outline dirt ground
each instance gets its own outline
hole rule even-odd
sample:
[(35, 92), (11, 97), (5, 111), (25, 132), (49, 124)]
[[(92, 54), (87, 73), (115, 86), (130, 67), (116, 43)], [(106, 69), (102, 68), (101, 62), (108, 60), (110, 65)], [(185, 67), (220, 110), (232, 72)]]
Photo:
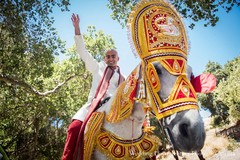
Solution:
[[(209, 123), (210, 125), (210, 119), (205, 119), (206, 139), (205, 144), (202, 150), (202, 153), (205, 159), (208, 160), (240, 160), (240, 142), (238, 142), (232, 143), (228, 138), (221, 136), (216, 136), (216, 129), (211, 129)], [(182, 153), (182, 156), (178, 158), (181, 160), (199, 160), (199, 159), (196, 153)], [(157, 159), (166, 160), (175, 160), (172, 154), (168, 152), (169, 153), (158, 155)]]

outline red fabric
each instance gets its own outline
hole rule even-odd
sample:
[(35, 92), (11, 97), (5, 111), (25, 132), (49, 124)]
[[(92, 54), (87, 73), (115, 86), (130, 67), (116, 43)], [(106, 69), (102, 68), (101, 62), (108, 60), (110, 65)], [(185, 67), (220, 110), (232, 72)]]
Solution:
[[(89, 110), (87, 116), (86, 116), (79, 133), (77, 141), (77, 145), (74, 152), (74, 160), (83, 160), (84, 144), (84, 133), (85, 127), (88, 121), (92, 114), (95, 110), (101, 99), (102, 99), (106, 92), (109, 85), (109, 82), (114, 73), (114, 71), (109, 67), (107, 67), (104, 72), (104, 74), (99, 84), (96, 92), (95, 97), (91, 103), (91, 105), (89, 108)], [(120, 73), (120, 68), (119, 71), (119, 82), (118, 86), (124, 79), (123, 77)]]
[(95, 97), (95, 99), (99, 98), (102, 98), (106, 92), (107, 88), (108, 88), (109, 82), (114, 72), (110, 67), (107, 67), (105, 70), (101, 80), (100, 79), (100, 84), (99, 82), (95, 95), (94, 99)]
[(73, 156), (77, 141), (76, 141), (78, 137), (79, 132), (81, 128), (83, 122), (79, 120), (73, 120), (71, 124), (69, 126), (68, 130), (67, 137), (63, 153), (62, 158), (62, 160), (73, 160)]
[(99, 84), (94, 98), (90, 105), (88, 113), (86, 117), (85, 118), (79, 133), (77, 140), (77, 145), (75, 149), (74, 156), (74, 160), (83, 160), (84, 148), (84, 133), (85, 127), (88, 121), (98, 104), (105, 94), (109, 85), (109, 82), (111, 78), (114, 73), (114, 71), (109, 67), (107, 67), (104, 72), (103, 76)]
[[(89, 108), (88, 114), (85, 118), (84, 122), (78, 120), (74, 120), (70, 125), (68, 131), (68, 133), (65, 145), (64, 150), (62, 157), (62, 160), (82, 160), (83, 158), (84, 140), (83, 142), (84, 136), (85, 125), (87, 124), (88, 120), (98, 104), (102, 98), (105, 94), (109, 84), (109, 80), (110, 80), (114, 72), (113, 71), (110, 67), (107, 67), (104, 72), (104, 74), (99, 84), (96, 92), (95, 97), (92, 102), (90, 107)], [(119, 77), (118, 85), (125, 80), (123, 76), (121, 75), (120, 70), (121, 69), (118, 69)], [(107, 71), (108, 69), (108, 73)]]
[(209, 93), (215, 89), (216, 85), (216, 77), (213, 75), (208, 73), (204, 73), (196, 77), (192, 77), (191, 80), (191, 82), (196, 92), (203, 93)]

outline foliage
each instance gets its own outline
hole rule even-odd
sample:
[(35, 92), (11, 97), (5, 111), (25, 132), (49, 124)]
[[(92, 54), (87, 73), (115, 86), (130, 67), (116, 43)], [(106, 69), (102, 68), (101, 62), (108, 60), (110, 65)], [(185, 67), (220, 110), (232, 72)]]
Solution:
[[(220, 102), (216, 103), (214, 97), (214, 93), (210, 93), (206, 94), (200, 94), (199, 93), (198, 98), (201, 103), (203, 109), (207, 109), (212, 113), (210, 114), (215, 115), (219, 114), (219, 118), (222, 120), (227, 120), (228, 115), (226, 115), (228, 108), (226, 108), (226, 106), (221, 103)], [(220, 81), (220, 80), (225, 78), (228, 76), (224, 74), (222, 67), (219, 63), (212, 62), (208, 62), (208, 63), (204, 72), (208, 73), (212, 73), (216, 77), (217, 81), (217, 86)], [(226, 112), (222, 112), (219, 110), (222, 110)], [(217, 121), (216, 122), (217, 124)]]
[(234, 121), (240, 120), (240, 96), (239, 98), (240, 92), (240, 83), (239, 85), (240, 79), (240, 57), (238, 57), (233, 60), (227, 63), (224, 68), (225, 69), (225, 73), (228, 75), (227, 79), (223, 79), (219, 84), (218, 87), (215, 92), (217, 101), (222, 101), (229, 109), (229, 114), (233, 120)]
[(3, 148), (2, 148), (0, 144), (0, 158), (3, 160), (9, 160), (9, 159)]
[[(66, 52), (64, 46), (52, 25), (54, 20), (48, 16), (52, 11), (53, 6), (57, 6), (64, 12), (69, 4), (68, 0), (60, 1), (46, 1), (32, 0), (30, 1), (1, 1), (0, 4), (0, 97), (0, 143), (12, 160), (43, 159), (60, 159), (63, 149), (66, 137), (66, 131), (71, 119), (72, 115), (86, 102), (91, 84), (91, 77), (90, 73), (86, 71), (84, 64), (79, 58), (76, 53), (76, 49), (72, 48), (67, 51), (68, 59), (60, 62), (55, 59), (56, 55)], [(87, 48), (93, 53), (102, 53), (96, 56), (100, 61), (103, 57), (103, 51), (109, 47), (114, 48), (114, 44), (112, 38), (101, 31), (98, 32), (94, 29), (88, 28), (89, 35), (84, 34)]]
[[(219, 19), (220, 18), (216, 15), (220, 7), (224, 9), (227, 12), (231, 11), (232, 8), (236, 5), (236, 6), (240, 6), (240, 2), (236, 1), (222, 0), (219, 1), (205, 0), (198, 1), (194, 0), (169, 0), (174, 7), (179, 11), (184, 18), (188, 18), (192, 20), (194, 22), (190, 24), (189, 28), (194, 28), (196, 22), (203, 20), (205, 21), (204, 27), (205, 26), (215, 26)], [(126, 26), (127, 21), (129, 13), (130, 13), (133, 7), (139, 0), (109, 0), (109, 2), (108, 7), (113, 11), (111, 15), (113, 19), (118, 21), (122, 26), (122, 27)]]
[[(49, 101), (42, 97), (33, 94), (30, 94), (31, 91), (44, 90), (44, 79), (52, 76), (54, 68), (52, 64), (54, 60), (54, 56), (64, 51), (64, 46), (57, 35), (55, 30), (52, 26), (54, 19), (47, 16), (51, 13), (53, 6), (59, 6), (63, 11), (68, 10), (67, 7), (70, 3), (67, 1), (56, 2), (54, 1), (50, 2), (46, 1), (33, 0), (31, 1), (1, 1), (0, 4), (0, 85), (0, 143), (7, 152), (11, 159), (36, 159), (41, 151), (39, 148), (44, 148), (44, 145), (38, 145), (38, 139), (42, 128), (48, 128), (48, 116), (47, 114)], [(46, 146), (50, 144), (46, 142)]]
[(70, 3), (66, 0), (61, 2), (51, 2), (45, 1), (33, 0), (31, 1), (0, 1), (0, 16), (1, 14), (0, 23), (0, 48), (1, 52), (0, 57), (0, 70), (1, 76), (8, 76), (15, 79), (21, 79), (26, 80), (27, 75), (32, 75), (31, 79), (35, 79), (35, 83), (42, 83), (35, 78), (40, 76), (47, 77), (51, 75), (53, 69), (50, 65), (54, 59), (53, 55), (57, 55), (60, 52), (64, 52), (64, 47), (62, 43), (57, 35), (55, 30), (52, 26), (53, 22), (54, 22), (53, 18), (47, 16), (52, 12), (53, 6), (58, 5), (63, 11), (68, 10), (67, 7)]
[[(56, 157), (60, 158), (65, 142), (67, 128), (71, 120), (72, 115), (86, 102), (91, 84), (91, 75), (85, 69), (84, 63), (78, 59), (75, 48), (71, 48), (68, 53), (69, 59), (61, 62), (56, 62), (52, 64), (53, 68), (53, 73), (51, 77), (46, 78), (40, 77), (44, 90), (50, 90), (68, 77), (75, 76), (71, 80), (64, 84), (59, 90), (45, 96), (38, 95), (29, 93), (22, 87), (5, 83), (1, 83), (1, 88), (0, 115), (0, 130), (2, 131), (0, 134), (0, 141), (11, 157), (11, 159), (56, 159)], [(97, 45), (92, 38), (91, 40), (93, 44)], [(105, 36), (106, 35), (102, 35), (104, 40)], [(108, 42), (104, 42), (109, 46)]]
[(211, 114), (214, 118), (213, 123), (214, 121), (214, 125), (221, 125), (229, 123), (231, 119), (234, 123), (235, 122), (240, 119), (240, 100), (239, 96), (240, 86), (239, 82), (240, 70), (240, 57), (236, 57), (236, 58), (230, 61), (222, 67), (217, 63), (211, 62), (208, 63), (204, 72), (211, 73), (215, 75), (217, 79), (217, 87), (214, 91), (214, 92), (206, 94), (200, 94), (199, 93), (198, 98), (204, 109), (208, 109), (211, 113)]
[(114, 42), (110, 35), (104, 35), (104, 32), (100, 30), (101, 31), (96, 32), (96, 30), (95, 26), (90, 26), (87, 28), (87, 32), (90, 34), (84, 34), (83, 36), (85, 40), (86, 45), (86, 49), (90, 52), (97, 61), (101, 61), (105, 55), (106, 50), (111, 49), (116, 49), (115, 45), (114, 47)]

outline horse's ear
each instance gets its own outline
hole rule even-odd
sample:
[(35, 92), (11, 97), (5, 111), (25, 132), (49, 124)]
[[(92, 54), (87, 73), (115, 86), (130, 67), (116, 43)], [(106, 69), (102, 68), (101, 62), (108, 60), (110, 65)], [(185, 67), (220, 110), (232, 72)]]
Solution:
[(196, 77), (191, 76), (193, 77), (191, 77), (191, 82), (196, 92), (201, 93), (209, 93), (215, 89), (216, 85), (216, 77), (213, 75), (209, 73), (204, 73)]

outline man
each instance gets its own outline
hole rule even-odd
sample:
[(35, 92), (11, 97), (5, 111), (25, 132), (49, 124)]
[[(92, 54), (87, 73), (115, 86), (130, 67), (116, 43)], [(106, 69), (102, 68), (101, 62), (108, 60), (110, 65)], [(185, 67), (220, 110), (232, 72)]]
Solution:
[[(74, 37), (76, 45), (77, 51), (80, 57), (85, 63), (86, 69), (90, 71), (93, 77), (92, 84), (87, 103), (83, 106), (79, 110), (73, 117), (73, 122), (69, 125), (68, 132), (63, 154), (62, 156), (62, 160), (72, 160), (76, 156), (76, 152), (78, 152), (79, 146), (83, 146), (83, 135), (86, 124), (91, 115), (99, 104), (103, 104), (114, 92), (118, 86), (125, 79), (120, 72), (120, 69), (117, 64), (119, 60), (118, 54), (116, 50), (112, 49), (107, 51), (103, 62), (98, 63), (92, 56), (92, 55), (88, 53), (85, 47), (83, 39), (81, 35), (79, 24), (80, 20), (78, 15), (73, 14), (71, 19), (75, 30), (75, 37)], [(82, 152), (81, 155), (82, 157)]]

